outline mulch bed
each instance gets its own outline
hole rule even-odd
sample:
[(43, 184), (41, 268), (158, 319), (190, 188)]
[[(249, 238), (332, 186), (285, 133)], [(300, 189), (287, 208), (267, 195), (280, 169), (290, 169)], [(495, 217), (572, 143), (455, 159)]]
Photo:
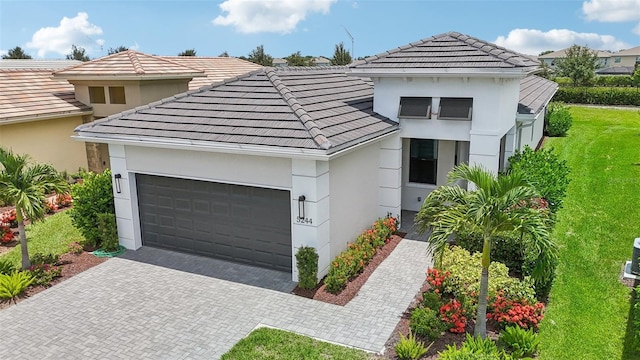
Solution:
[[(106, 258), (98, 258), (87, 252), (83, 252), (77, 255), (71, 253), (67, 253), (60, 256), (60, 262), (62, 269), (61, 276), (52, 281), (49, 286), (50, 287), (62, 282), (71, 277), (103, 262), (107, 260)], [(17, 300), (18, 303), (23, 300), (38, 293), (47, 289), (49, 287), (39, 286), (30, 286)], [(0, 310), (11, 306), (14, 302), (0, 302)]]
[(352, 299), (357, 296), (357, 293), (377, 267), (388, 257), (402, 239), (399, 235), (394, 235), (390, 238), (389, 242), (379, 249), (360, 275), (348, 283), (346, 287), (343, 291), (336, 295), (330, 293), (325, 290), (325, 286), (322, 281), (318, 285), (315, 289), (303, 289), (296, 287), (293, 292), (294, 294), (332, 304), (343, 306), (347, 304)]

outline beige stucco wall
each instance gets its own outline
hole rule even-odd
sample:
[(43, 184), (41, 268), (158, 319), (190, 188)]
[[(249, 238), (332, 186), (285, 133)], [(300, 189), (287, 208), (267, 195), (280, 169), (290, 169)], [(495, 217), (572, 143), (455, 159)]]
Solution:
[(62, 118), (20, 123), (0, 126), (0, 144), (5, 148), (11, 149), (14, 153), (23, 154), (29, 154), (35, 161), (52, 165), (59, 171), (76, 172), (80, 167), (87, 168), (87, 159), (84, 143), (70, 139), (74, 133), (73, 129), (83, 123), (81, 115)]

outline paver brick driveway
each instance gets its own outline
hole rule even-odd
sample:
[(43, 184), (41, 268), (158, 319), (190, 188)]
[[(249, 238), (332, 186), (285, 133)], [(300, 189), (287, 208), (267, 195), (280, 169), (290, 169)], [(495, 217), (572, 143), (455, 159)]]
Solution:
[(0, 359), (217, 359), (258, 325), (275, 327), (374, 352), (380, 352), (402, 314), (423, 282), (430, 260), (426, 255), (426, 243), (404, 239), (372, 275), (357, 297), (344, 307), (319, 302), (280, 292), (119, 258), (112, 259), (7, 309), (0, 311), (0, 327), (3, 333), (0, 342)]

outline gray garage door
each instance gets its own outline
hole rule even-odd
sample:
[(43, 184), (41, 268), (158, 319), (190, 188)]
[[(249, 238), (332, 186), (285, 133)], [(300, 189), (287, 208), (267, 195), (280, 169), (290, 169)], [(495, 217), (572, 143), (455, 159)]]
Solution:
[(290, 196), (288, 191), (201, 181), (136, 174), (143, 245), (156, 247), (243, 263), (291, 272), (291, 252)]

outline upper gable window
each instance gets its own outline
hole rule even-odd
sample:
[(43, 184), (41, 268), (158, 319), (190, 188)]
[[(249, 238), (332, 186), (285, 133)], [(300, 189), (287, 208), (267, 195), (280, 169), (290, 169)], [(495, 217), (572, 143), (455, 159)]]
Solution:
[(89, 95), (90, 103), (97, 104), (104, 104), (106, 103), (105, 92), (104, 87), (89, 87)]
[(125, 91), (124, 87), (120, 86), (121, 87), (114, 87), (110, 86), (109, 89), (109, 93), (110, 103), (113, 104), (126, 104), (125, 97)]
[(399, 117), (427, 118), (430, 117), (431, 109), (431, 97), (401, 97), (400, 102)]
[(471, 120), (472, 113), (473, 99), (471, 98), (441, 98), (440, 100), (439, 119), (464, 120)]

